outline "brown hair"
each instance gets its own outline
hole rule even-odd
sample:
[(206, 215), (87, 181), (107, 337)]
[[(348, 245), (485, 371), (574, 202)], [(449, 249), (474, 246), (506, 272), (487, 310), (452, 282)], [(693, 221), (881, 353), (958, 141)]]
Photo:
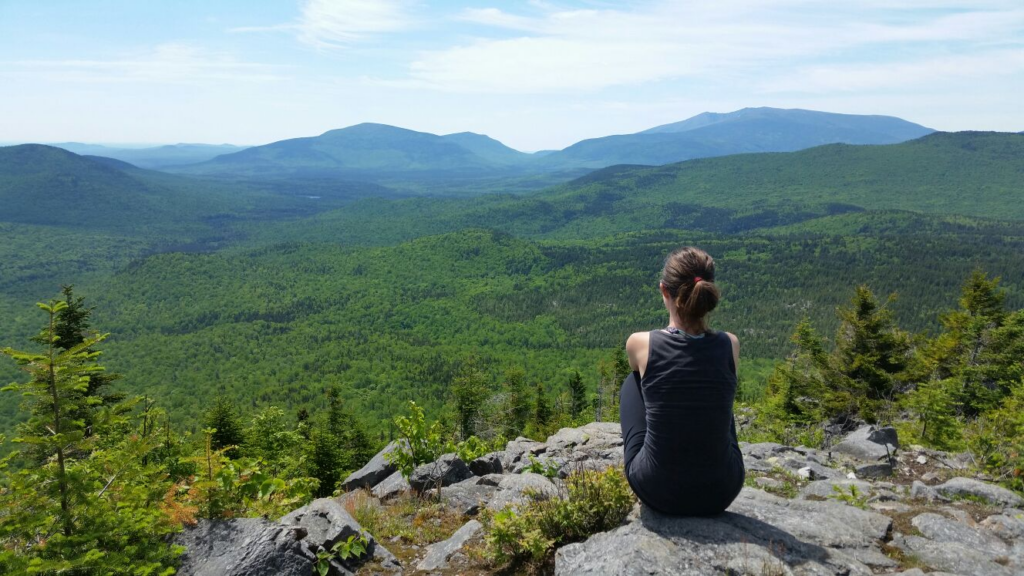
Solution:
[(713, 258), (704, 251), (695, 247), (682, 247), (672, 252), (666, 259), (661, 281), (676, 305), (677, 312), (682, 320), (698, 327), (705, 332), (708, 328), (706, 315), (716, 308), (720, 298), (720, 291), (714, 283), (715, 265)]

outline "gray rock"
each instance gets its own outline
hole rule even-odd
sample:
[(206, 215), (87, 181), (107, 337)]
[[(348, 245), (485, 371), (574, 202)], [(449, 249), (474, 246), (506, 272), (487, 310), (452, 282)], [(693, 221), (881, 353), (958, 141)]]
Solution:
[(503, 471), (502, 459), (505, 453), (501, 452), (491, 452), (472, 461), (468, 465), (471, 472), (477, 476), (484, 476), (490, 474), (501, 474)]
[(384, 500), (397, 496), (411, 489), (411, 486), (401, 473), (400, 471), (396, 471), (385, 479), (372, 488), (372, 492), (375, 497)]
[(681, 575), (732, 574), (870, 575), (874, 568), (892, 568), (893, 562), (878, 551), (877, 543), (886, 533), (891, 523), (887, 517), (834, 502), (792, 501), (775, 497), (758, 490), (745, 488), (727, 513), (711, 518), (679, 518), (660, 515), (644, 508), (638, 520), (611, 531), (596, 535), (584, 542), (565, 546), (556, 553), (556, 574), (644, 575), (649, 574)]
[(480, 510), (492, 497), (497, 490), (496, 486), (485, 484), (480, 484), (475, 477), (441, 489), (441, 500), (449, 507), (459, 511), (462, 515), (475, 516)]
[(492, 510), (500, 510), (508, 506), (517, 506), (534, 499), (545, 499), (554, 497), (558, 495), (558, 489), (553, 482), (546, 477), (535, 473), (507, 475), (498, 486), (496, 492), (487, 504), (488, 508)]
[(320, 498), (307, 505), (293, 511), (280, 519), (281, 524), (301, 527), (306, 531), (307, 535), (304, 542), (309, 549), (314, 552), (321, 546), (326, 549), (331, 548), (337, 542), (346, 540), (351, 536), (358, 536), (362, 534), (362, 529), (358, 522), (352, 517), (338, 501), (330, 498)]
[(875, 463), (859, 465), (855, 469), (855, 473), (858, 478), (886, 478), (892, 476), (894, 472), (893, 466), (887, 462), (883, 462), (881, 463)]
[(476, 484), (480, 485), (491, 486), (497, 487), (500, 483), (505, 477), (505, 475), (499, 474), (488, 474), (488, 475), (477, 477), (475, 480)]
[(524, 437), (519, 437), (514, 440), (509, 441), (503, 453), (503, 458), (502, 462), (504, 470), (511, 470), (514, 464), (524, 460), (528, 460), (528, 455), (538, 455), (543, 453), (548, 449), (545, 444), (528, 439)]
[(1012, 576), (1021, 574), (1020, 569), (1006, 566), (986, 552), (973, 549), (969, 546), (956, 542), (936, 542), (919, 536), (895, 536), (891, 543), (905, 552), (914, 555), (923, 563), (933, 568), (966, 576)]
[(976, 529), (963, 523), (932, 513), (924, 513), (912, 519), (912, 525), (918, 529), (923, 536), (936, 542), (959, 543), (967, 546), (977, 551), (983, 551), (993, 556), (1003, 556), (1009, 552), (1009, 547), (1000, 538), (989, 532)]
[(360, 488), (371, 488), (385, 479), (396, 471), (397, 467), (387, 461), (387, 455), (397, 450), (400, 446), (397, 440), (390, 443), (361, 468), (348, 476), (342, 484), (342, 489), (348, 491)]
[(895, 438), (895, 430), (890, 428), (877, 429), (873, 426), (864, 426), (852, 432), (832, 448), (833, 452), (844, 454), (868, 462), (876, 462), (880, 460), (885, 460), (890, 456), (894, 455), (898, 447), (898, 442)]
[(952, 499), (970, 497), (981, 499), (991, 504), (1009, 507), (1019, 507), (1024, 505), (1024, 498), (1007, 489), (970, 478), (959, 477), (951, 479), (943, 484), (933, 487), (940, 493)]
[(1024, 514), (1019, 516), (1010, 514), (991, 515), (979, 524), (994, 534), (1008, 540), (1019, 540), (1024, 541)]
[(744, 456), (748, 456), (752, 458), (762, 460), (773, 456), (777, 456), (792, 449), (777, 443), (765, 442), (763, 443), (748, 444), (741, 447), (741, 451)]
[(943, 496), (934, 488), (929, 486), (918, 480), (914, 480), (912, 484), (910, 491), (911, 498), (925, 500), (930, 502), (935, 501), (948, 501), (948, 499)]
[[(803, 478), (811, 480), (830, 479), (836, 479), (845, 478), (844, 472), (813, 462), (808, 461), (798, 462), (804, 465), (799, 468), (795, 469), (796, 474)], [(785, 463), (789, 464), (791, 462), (788, 458)]]
[(424, 558), (416, 567), (418, 571), (428, 571), (448, 568), (448, 562), (457, 552), (461, 551), (464, 545), (482, 530), (482, 525), (477, 520), (470, 520), (457, 531), (447, 540), (430, 545)]
[(421, 493), (427, 490), (450, 485), (464, 480), (473, 476), (467, 465), (456, 454), (452, 453), (442, 456), (433, 462), (418, 466), (409, 477), (409, 483), (414, 490)]
[(268, 574), (287, 576), (308, 576), (312, 573), (315, 557), (300, 541), (306, 532), (300, 528), (285, 526), (259, 517), (221, 520), (200, 520), (196, 527), (186, 529), (174, 538), (174, 542), (186, 548), (177, 574), (185, 576), (254, 576)]

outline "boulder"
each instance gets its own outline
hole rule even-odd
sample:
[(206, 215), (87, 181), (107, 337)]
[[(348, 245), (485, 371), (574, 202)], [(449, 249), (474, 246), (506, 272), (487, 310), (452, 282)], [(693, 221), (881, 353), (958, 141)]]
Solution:
[(381, 500), (385, 500), (397, 496), (411, 488), (408, 480), (404, 478), (400, 471), (397, 471), (392, 474), (373, 487), (372, 492), (374, 496)]
[(448, 568), (448, 562), (454, 554), (460, 551), (467, 542), (479, 533), (482, 528), (481, 523), (475, 520), (470, 520), (458, 530), (447, 540), (430, 545), (424, 558), (415, 568), (420, 571), (430, 571)]
[(1008, 540), (1016, 540), (1024, 542), (1024, 514), (1015, 515), (1013, 514), (1001, 514), (987, 517), (979, 524), (994, 534)]
[(936, 491), (945, 496), (953, 499), (974, 498), (982, 500), (990, 504), (1008, 507), (1019, 507), (1024, 506), (1024, 498), (1007, 489), (971, 478), (957, 477), (951, 479), (945, 483), (934, 487)]
[(174, 543), (186, 547), (177, 574), (185, 576), (252, 576), (266, 574), (286, 576), (309, 576), (313, 571), (315, 557), (302, 542), (306, 531), (297, 527), (286, 526), (261, 518), (238, 518), (240, 519), (200, 520), (197, 526), (185, 530), (174, 538)]
[(543, 453), (547, 450), (547, 446), (542, 443), (534, 441), (524, 437), (519, 437), (514, 440), (508, 442), (505, 449), (502, 453), (502, 464), (504, 470), (511, 470), (515, 464), (521, 461), (528, 461), (528, 455), (534, 455), (535, 456)]
[(362, 534), (362, 529), (358, 522), (352, 517), (338, 501), (330, 498), (321, 498), (293, 511), (280, 519), (280, 523), (285, 525), (298, 526), (304, 529), (307, 535), (304, 542), (309, 549), (314, 552), (320, 547), (328, 549), (338, 542), (347, 540), (351, 536), (358, 536)]
[(1001, 539), (990, 532), (978, 529), (961, 522), (956, 521), (934, 513), (924, 513), (913, 518), (911, 522), (921, 535), (935, 542), (950, 542), (963, 544), (977, 551), (983, 551), (995, 557), (1003, 556), (1009, 553), (1009, 546)]
[(855, 469), (855, 473), (858, 478), (886, 478), (892, 476), (894, 473), (894, 468), (890, 463), (886, 462), (859, 465)]
[(850, 456), (856, 459), (868, 462), (876, 462), (880, 460), (885, 460), (894, 455), (899, 446), (895, 429), (891, 428), (883, 428), (879, 429), (873, 426), (862, 426), (848, 435), (840, 442), (833, 447), (831, 451)]
[(473, 460), (468, 465), (471, 472), (477, 476), (485, 476), (489, 474), (501, 474), (503, 471), (502, 459), (505, 453), (501, 452), (491, 452)]
[(387, 455), (399, 449), (399, 441), (393, 441), (373, 457), (363, 467), (349, 475), (342, 484), (342, 490), (348, 491), (360, 488), (370, 488), (376, 485), (394, 473), (398, 468), (387, 461)]
[(558, 489), (552, 481), (546, 477), (535, 473), (528, 473), (508, 475), (500, 482), (494, 495), (487, 504), (487, 508), (494, 510), (500, 510), (508, 506), (518, 506), (532, 499), (545, 499), (554, 497), (558, 495)]
[(994, 557), (988, 553), (957, 542), (937, 542), (923, 537), (898, 535), (892, 539), (892, 545), (915, 557), (924, 564), (932, 568), (966, 576), (1014, 576), (1022, 573), (1019, 567), (1012, 567), (1005, 565), (1007, 559), (1003, 557)]
[(471, 478), (473, 474), (465, 463), (454, 452), (442, 456), (433, 462), (418, 466), (409, 477), (409, 483), (414, 490), (421, 493), (427, 490), (450, 485)]
[(644, 507), (638, 519), (614, 530), (596, 535), (584, 542), (565, 546), (556, 553), (555, 573), (559, 575), (592, 574), (658, 574), (688, 576), (708, 574), (749, 574), (870, 575), (874, 569), (892, 568), (896, 564), (878, 549), (877, 542), (885, 536), (892, 522), (887, 517), (834, 502), (801, 501), (778, 498), (756, 489), (744, 488), (728, 512), (711, 518), (687, 518), (664, 516)]
[(448, 506), (467, 516), (475, 516), (487, 503), (497, 490), (496, 486), (485, 484), (478, 482), (479, 478), (471, 478), (441, 489), (441, 500)]
[(947, 501), (948, 499), (943, 496), (934, 488), (929, 486), (918, 480), (914, 480), (912, 484), (910, 491), (911, 498), (925, 500), (930, 502), (935, 501)]

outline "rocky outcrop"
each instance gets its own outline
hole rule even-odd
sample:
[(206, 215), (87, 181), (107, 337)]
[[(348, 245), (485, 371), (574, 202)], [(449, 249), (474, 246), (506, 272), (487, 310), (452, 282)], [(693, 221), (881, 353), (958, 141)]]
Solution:
[(794, 566), (803, 574), (873, 574), (873, 568), (891, 568), (896, 563), (881, 553), (876, 544), (888, 531), (892, 521), (886, 516), (833, 502), (814, 502), (786, 500), (755, 489), (744, 489), (728, 512), (713, 518), (678, 518), (661, 515), (645, 508), (638, 519), (620, 528), (562, 548), (556, 555), (556, 575), (589, 574), (792, 574)]
[(301, 541), (307, 535), (302, 528), (286, 526), (260, 518), (242, 518), (219, 520), (202, 520), (194, 527), (185, 530), (175, 538), (175, 543), (186, 548), (177, 574), (185, 576), (253, 576), (261, 574), (275, 574), (285, 576), (308, 576), (312, 573), (315, 557)]
[(434, 544), (428, 547), (426, 555), (423, 560), (418, 563), (416, 569), (422, 571), (428, 571), (447, 568), (449, 560), (456, 554), (460, 552), (465, 544), (482, 530), (482, 525), (477, 520), (470, 520), (457, 531), (448, 539)]
[(399, 449), (398, 440), (390, 443), (361, 468), (348, 476), (342, 484), (342, 490), (348, 491), (360, 488), (370, 488), (387, 478), (397, 470), (396, 466), (388, 461), (388, 455)]
[(934, 487), (937, 492), (949, 498), (961, 498), (978, 500), (982, 502), (995, 504), (1010, 507), (1024, 507), (1024, 498), (1009, 490), (974, 479), (963, 477), (955, 477), (945, 483)]
[(290, 513), (276, 523), (260, 518), (202, 521), (194, 528), (186, 530), (175, 541), (186, 548), (179, 574), (198, 576), (254, 576), (267, 574), (305, 576), (312, 574), (318, 551), (328, 550), (338, 542), (345, 541), (352, 536), (367, 538), (367, 554), (355, 559), (331, 561), (329, 573), (335, 576), (346, 576), (353, 573), (360, 565), (371, 558), (384, 570), (401, 571), (401, 563), (358, 524), (337, 500), (324, 498), (314, 501)]
[(432, 463), (423, 464), (415, 468), (408, 480), (410, 485), (416, 492), (421, 493), (427, 490), (444, 487), (470, 478), (474, 475), (464, 461), (454, 454), (445, 454)]
[[(741, 444), (749, 482), (726, 513), (710, 518), (670, 518), (639, 505), (621, 526), (562, 547), (555, 557), (556, 574), (776, 575), (853, 576), (875, 574), (1024, 575), (1024, 499), (1010, 490), (971, 477), (964, 466), (965, 457), (912, 447), (901, 449), (892, 429), (859, 428), (836, 445), (844, 449), (829, 451), (771, 443)], [(623, 463), (618, 424), (594, 423), (582, 427), (561, 429), (543, 443), (518, 437), (503, 449), (467, 463), (451, 453), (416, 469), (408, 482), (397, 471), (380, 478), (369, 495), (346, 495), (341, 498), (369, 498), (378, 508), (411, 491), (428, 491), (447, 507), (445, 519), (463, 527), (446, 540), (426, 546), (408, 545), (397, 551), (420, 571), (432, 574), (480, 573), (487, 570), (467, 548), (479, 544), (483, 529), (474, 517), (482, 511), (521, 507), (534, 500), (566, 497), (564, 477), (578, 470), (598, 470)], [(335, 561), (331, 567), (333, 575), (401, 570), (394, 557), (359, 526), (337, 499), (320, 499), (274, 522), (260, 519), (204, 521), (178, 538), (188, 548), (181, 574), (310, 574), (316, 553), (356, 533), (367, 536), (375, 563), (369, 568)], [(879, 474), (869, 472), (868, 466), (889, 466)]]
[(833, 452), (846, 455), (867, 462), (875, 462), (889, 459), (894, 456), (899, 446), (896, 431), (890, 427), (882, 428), (866, 425), (852, 432), (832, 448)]

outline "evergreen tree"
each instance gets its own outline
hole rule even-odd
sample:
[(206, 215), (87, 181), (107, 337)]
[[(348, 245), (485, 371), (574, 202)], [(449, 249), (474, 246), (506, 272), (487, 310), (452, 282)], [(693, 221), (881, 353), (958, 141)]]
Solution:
[(226, 455), (233, 458), (238, 455), (238, 447), (242, 445), (245, 439), (244, 432), (240, 417), (233, 403), (223, 396), (215, 399), (214, 404), (206, 414), (205, 421), (205, 427), (213, 430), (211, 437), (211, 446), (214, 451), (227, 448)]
[(989, 279), (981, 270), (975, 270), (963, 285), (958, 309), (944, 314), (940, 319), (944, 331), (925, 345), (917, 356), (918, 378), (954, 381), (954, 400), (961, 415), (971, 419), (996, 406), (1009, 385), (1015, 379), (1013, 373), (1004, 373), (1003, 368), (1014, 364), (1005, 362), (1004, 349), (1014, 355), (1014, 328), (1001, 329), (1008, 316), (1003, 307), (1005, 293), (998, 288), (999, 278)]
[(856, 412), (856, 400), (848, 390), (829, 389), (828, 385), (831, 360), (821, 340), (806, 317), (797, 326), (791, 338), (796, 350), (786, 361), (778, 363), (768, 381), (766, 409), (772, 416), (781, 420), (786, 424), (807, 425), (822, 421), (825, 417)]
[(478, 367), (475, 359), (471, 358), (464, 362), (452, 382), (451, 391), (451, 400), (454, 410), (460, 437), (466, 439), (478, 433), (478, 422), (483, 407), (489, 395), (486, 382), (486, 377)]
[(530, 412), (530, 399), (525, 382), (525, 373), (523, 369), (516, 367), (506, 371), (503, 383), (504, 398), (502, 416), (502, 423), (503, 433), (506, 438), (515, 438), (521, 435), (529, 420)]
[(340, 446), (338, 466), (339, 474), (343, 471), (351, 471), (359, 468), (374, 455), (375, 451), (363, 424), (350, 412), (344, 408), (344, 404), (337, 386), (331, 386), (326, 390), (327, 404), (327, 429), (334, 437)]
[(337, 439), (330, 429), (329, 423), (324, 419), (310, 431), (310, 439), (307, 445), (306, 468), (307, 475), (318, 480), (318, 486), (314, 496), (321, 497), (330, 497), (341, 482), (341, 469), (339, 463), (343, 457)]
[(574, 421), (580, 418), (586, 407), (586, 387), (578, 370), (575, 370), (568, 383), (568, 388), (570, 396), (569, 401), (569, 412), (570, 416)]
[(891, 310), (885, 306), (880, 306), (876, 298), (866, 286), (858, 286), (850, 306), (837, 311), (842, 323), (837, 336), (834, 366), (839, 377), (837, 383), (844, 391), (851, 390), (856, 394), (861, 416), (870, 422), (876, 421), (881, 415), (882, 410), (891, 408), (898, 392), (903, 392), (903, 377), (909, 363), (910, 337), (896, 327)]
[(536, 395), (534, 414), (534, 420), (538, 427), (543, 431), (550, 424), (552, 417), (552, 410), (550, 402), (546, 395), (545, 388), (542, 382), (537, 382), (535, 390), (535, 397)]

